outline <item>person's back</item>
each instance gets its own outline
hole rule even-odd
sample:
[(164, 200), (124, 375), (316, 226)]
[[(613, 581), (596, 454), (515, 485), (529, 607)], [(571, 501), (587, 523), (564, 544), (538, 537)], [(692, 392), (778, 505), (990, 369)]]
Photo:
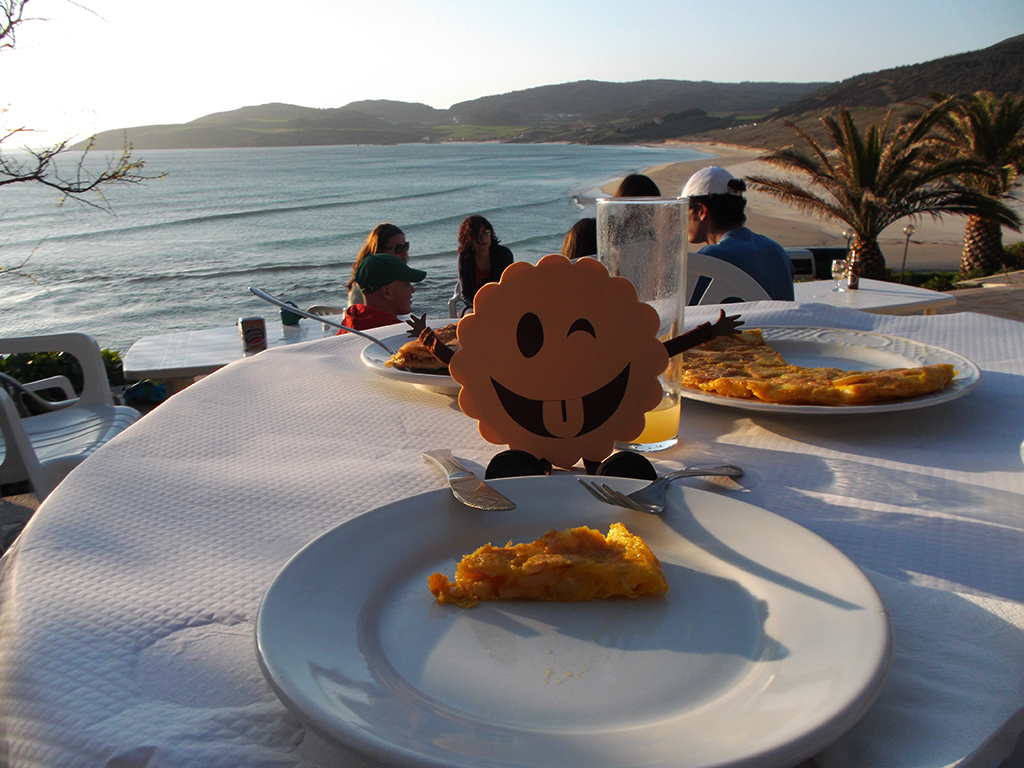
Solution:
[(740, 227), (727, 231), (716, 244), (704, 246), (699, 252), (725, 261), (738, 267), (755, 279), (765, 290), (772, 299), (792, 301), (794, 297), (792, 265), (791, 260), (783, 247), (776, 242), (745, 227)]
[[(782, 246), (768, 238), (757, 234), (745, 227), (746, 217), (744, 212), (746, 201), (742, 194), (746, 188), (745, 181), (734, 177), (724, 169), (710, 166), (699, 171), (689, 179), (681, 195), (689, 200), (689, 241), (694, 244), (707, 243), (698, 253), (726, 261), (738, 267), (755, 279), (774, 300), (794, 301), (792, 263)], [(690, 301), (697, 302), (703, 292), (699, 283)]]

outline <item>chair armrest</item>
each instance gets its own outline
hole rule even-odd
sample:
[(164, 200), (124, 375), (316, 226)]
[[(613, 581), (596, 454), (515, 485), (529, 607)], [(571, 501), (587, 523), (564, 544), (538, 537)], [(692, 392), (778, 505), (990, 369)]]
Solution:
[(32, 382), (23, 383), (24, 388), (35, 393), (52, 389), (57, 389), (62, 392), (64, 401), (77, 400), (74, 389), (68, 378), (62, 375), (58, 375)]
[(0, 390), (5, 391), (15, 405), (19, 416), (23, 418), (40, 413), (47, 413), (73, 406), (78, 402), (78, 398), (67, 399), (60, 401), (49, 401), (40, 397), (33, 391), (17, 380), (0, 372)]
[(345, 314), (346, 310), (345, 308), (327, 305), (313, 305), (307, 308), (306, 313), (322, 316), (341, 315)]
[(83, 388), (78, 402), (83, 405), (100, 404), (114, 405), (100, 347), (94, 338), (84, 333), (71, 332), (65, 333), (20, 337), (0, 337), (0, 354), (48, 352), (65, 352), (75, 357), (79, 363), (83, 374)]

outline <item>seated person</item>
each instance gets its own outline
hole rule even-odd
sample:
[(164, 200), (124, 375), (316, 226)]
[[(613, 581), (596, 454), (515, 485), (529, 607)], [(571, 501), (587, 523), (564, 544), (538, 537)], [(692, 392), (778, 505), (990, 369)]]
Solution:
[(409, 260), (409, 244), (403, 231), (394, 224), (385, 222), (376, 226), (369, 235), (358, 253), (352, 269), (352, 276), (346, 287), (348, 291), (348, 306), (363, 302), (363, 297), (356, 280), (356, 272), (363, 258), (368, 255), (379, 253), (387, 253), (397, 256), (405, 262)]
[[(756, 280), (774, 300), (794, 301), (792, 262), (782, 246), (768, 238), (754, 233), (745, 227), (746, 217), (744, 211), (747, 202), (743, 195), (747, 184), (741, 179), (737, 179), (725, 169), (718, 167), (708, 167), (697, 172), (689, 179), (682, 192), (682, 197), (689, 198), (689, 221), (688, 238), (691, 243), (708, 243), (699, 253), (721, 259), (740, 268)], [(691, 297), (690, 303), (695, 303), (707, 288), (698, 284), (697, 289)]]
[(572, 260), (585, 256), (597, 258), (597, 223), (595, 217), (586, 217), (577, 221), (565, 236), (561, 249), (561, 254)]
[(489, 282), (499, 282), (502, 273), (514, 260), (513, 253), (506, 247), (501, 245), (489, 221), (482, 216), (476, 215), (465, 218), (461, 225), (458, 234), (458, 256), (457, 267), (459, 292), (464, 304), (462, 315), (472, 311), (473, 300), (479, 287)]
[(622, 179), (619, 186), (614, 194), (614, 198), (635, 197), (661, 197), (661, 192), (656, 183), (648, 176), (641, 174), (629, 174)]
[[(349, 307), (346, 311), (342, 324), (357, 330), (365, 330), (400, 323), (399, 315), (408, 315), (411, 311), (412, 296), (415, 291), (413, 284), (422, 281), (426, 275), (424, 271), (411, 268), (397, 256), (389, 254), (372, 254), (363, 258), (356, 272), (356, 281), (362, 291), (363, 302)], [(346, 330), (339, 330), (338, 335), (345, 334)]]

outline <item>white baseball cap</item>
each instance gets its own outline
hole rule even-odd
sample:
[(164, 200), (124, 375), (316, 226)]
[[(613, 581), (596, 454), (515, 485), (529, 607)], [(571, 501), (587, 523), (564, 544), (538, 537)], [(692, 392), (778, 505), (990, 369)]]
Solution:
[[(693, 197), (715, 195), (724, 195), (728, 194), (741, 195), (745, 185), (740, 179), (738, 184), (736, 178), (724, 168), (712, 166), (701, 169), (693, 174), (687, 182), (682, 192), (681, 197)], [(734, 182), (731, 186), (729, 182)]]

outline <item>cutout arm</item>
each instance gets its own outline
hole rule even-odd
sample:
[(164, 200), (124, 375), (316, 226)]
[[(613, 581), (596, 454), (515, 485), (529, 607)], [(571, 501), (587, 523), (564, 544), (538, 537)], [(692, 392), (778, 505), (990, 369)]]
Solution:
[(414, 315), (405, 322), (412, 328), (408, 335), (416, 337), (430, 351), (433, 356), (446, 365), (449, 365), (454, 355), (454, 351), (441, 341), (437, 337), (433, 330), (425, 322), (426, 313), (418, 317)]
[(670, 357), (673, 357), (687, 350), (700, 345), (720, 336), (736, 335), (738, 327), (744, 324), (739, 315), (727, 315), (721, 309), (719, 317), (714, 324), (704, 323), (687, 332), (664, 343)]

